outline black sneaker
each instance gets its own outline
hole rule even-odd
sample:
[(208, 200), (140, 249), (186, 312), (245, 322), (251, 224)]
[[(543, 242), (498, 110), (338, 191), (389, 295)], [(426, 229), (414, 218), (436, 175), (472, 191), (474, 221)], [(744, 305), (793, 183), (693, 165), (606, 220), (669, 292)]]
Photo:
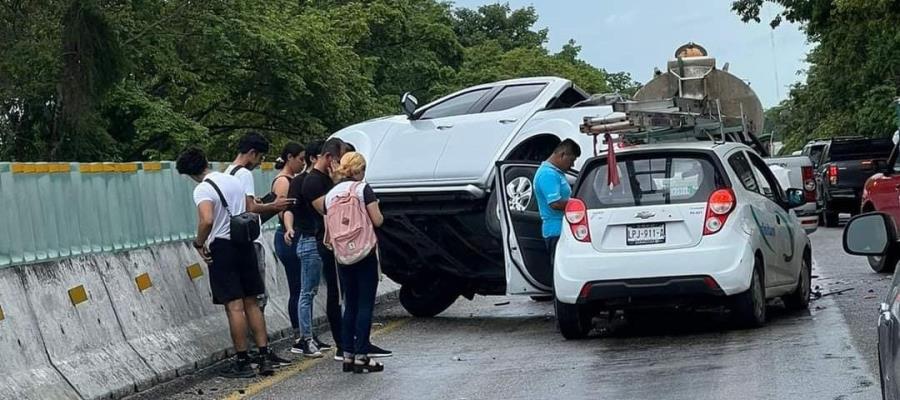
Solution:
[(332, 350), (333, 346), (327, 343), (320, 341), (320, 339), (319, 338), (314, 336), (314, 338), (313, 339), (317, 347), (320, 351), (327, 351)]
[(320, 358), (323, 356), (321, 352), (317, 347), (314, 341), (310, 338), (311, 339), (301, 339), (292, 347), (291, 352), (296, 354), (300, 354), (308, 358)]
[(277, 369), (291, 365), (292, 361), (282, 358), (273, 352), (269, 351), (267, 358), (273, 368)]
[(333, 358), (336, 361), (344, 361), (343, 352), (343, 350), (339, 348), (338, 347)]
[(227, 367), (220, 371), (219, 375), (225, 378), (230, 378), (234, 379), (239, 378), (252, 378), (256, 376), (256, 372), (251, 366), (250, 359), (246, 360), (235, 360)]
[(369, 346), (370, 347), (368, 355), (369, 358), (383, 358), (390, 357), (394, 354), (390, 351), (382, 348), (370, 343)]
[(267, 357), (260, 357), (257, 359), (258, 369), (258, 374), (264, 376), (270, 376), (274, 374), (274, 367), (272, 362), (270, 361), (269, 356), (271, 356), (271, 352)]

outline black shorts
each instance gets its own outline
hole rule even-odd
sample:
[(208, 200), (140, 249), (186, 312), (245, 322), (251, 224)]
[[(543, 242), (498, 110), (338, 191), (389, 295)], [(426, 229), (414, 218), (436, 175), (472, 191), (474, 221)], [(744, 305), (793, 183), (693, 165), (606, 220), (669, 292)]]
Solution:
[(256, 252), (253, 244), (236, 244), (228, 240), (216, 239), (209, 246), (212, 258), (212, 263), (209, 267), (211, 290), (214, 304), (225, 304), (234, 300), (256, 296), (264, 293), (264, 284), (259, 270)]

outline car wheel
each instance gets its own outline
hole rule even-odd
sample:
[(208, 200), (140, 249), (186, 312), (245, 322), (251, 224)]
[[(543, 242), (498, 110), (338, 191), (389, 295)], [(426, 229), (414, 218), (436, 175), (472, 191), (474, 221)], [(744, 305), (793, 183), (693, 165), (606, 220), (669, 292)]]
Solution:
[(869, 265), (874, 272), (881, 273), (890, 273), (894, 271), (897, 263), (900, 259), (896, 253), (889, 251), (887, 255), (881, 256), (869, 256), (867, 257)]
[(431, 318), (441, 313), (451, 306), (459, 296), (459, 290), (453, 285), (448, 285), (446, 280), (436, 279), (428, 281), (421, 281), (408, 283), (401, 286), (399, 296), (399, 300), (402, 306), (412, 315), (416, 317)]
[(825, 227), (838, 227), (839, 223), (839, 213), (833, 210), (827, 202), (822, 214), (823, 222)]
[(499, 209), (498, 208), (498, 202), (499, 194), (495, 188), (493, 188), (488, 200), (485, 211), (485, 223), (488, 233), (497, 239), (501, 239), (502, 234)]
[(592, 328), (591, 323), (591, 315), (580, 305), (563, 303), (555, 298), (555, 311), (558, 327), (563, 337), (568, 340), (576, 340), (586, 338)]
[(802, 261), (800, 274), (796, 289), (791, 294), (784, 296), (782, 300), (788, 308), (796, 310), (804, 310), (808, 309), (811, 289), (811, 268), (806, 258)]
[(750, 288), (746, 291), (735, 296), (735, 302), (732, 311), (735, 321), (739, 326), (749, 328), (755, 328), (764, 325), (766, 318), (766, 306), (765, 289), (761, 275), (761, 263), (758, 261), (752, 275)]

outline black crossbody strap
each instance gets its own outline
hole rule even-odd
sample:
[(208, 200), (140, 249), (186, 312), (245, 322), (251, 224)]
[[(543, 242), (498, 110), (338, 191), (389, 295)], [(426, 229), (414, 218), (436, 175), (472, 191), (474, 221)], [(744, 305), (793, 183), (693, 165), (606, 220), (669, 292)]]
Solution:
[(211, 179), (208, 178), (204, 180), (204, 181), (212, 186), (219, 196), (222, 203), (224, 207), (230, 216), (233, 216), (232, 212), (231, 212), (226, 199), (220, 189)]
[(237, 165), (231, 170), (229, 174), (233, 176), (235, 176), (238, 171), (244, 167), (240, 165)]

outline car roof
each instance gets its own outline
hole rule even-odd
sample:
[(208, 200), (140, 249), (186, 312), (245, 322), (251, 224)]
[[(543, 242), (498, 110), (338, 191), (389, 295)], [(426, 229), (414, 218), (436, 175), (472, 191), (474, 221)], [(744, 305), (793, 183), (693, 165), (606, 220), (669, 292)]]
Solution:
[(631, 146), (617, 150), (617, 154), (625, 154), (633, 152), (664, 150), (711, 150), (717, 153), (722, 154), (729, 152), (736, 148), (740, 148), (752, 150), (753, 149), (744, 144), (732, 142), (724, 142), (726, 143), (707, 141), (687, 141), (683, 142), (659, 143)]
[(483, 84), (466, 88), (465, 90), (471, 90), (488, 87), (511, 85), (531, 84), (538, 83), (568, 82), (570, 80), (552, 76), (544, 76), (542, 77), (533, 77), (512, 79), (488, 83)]

